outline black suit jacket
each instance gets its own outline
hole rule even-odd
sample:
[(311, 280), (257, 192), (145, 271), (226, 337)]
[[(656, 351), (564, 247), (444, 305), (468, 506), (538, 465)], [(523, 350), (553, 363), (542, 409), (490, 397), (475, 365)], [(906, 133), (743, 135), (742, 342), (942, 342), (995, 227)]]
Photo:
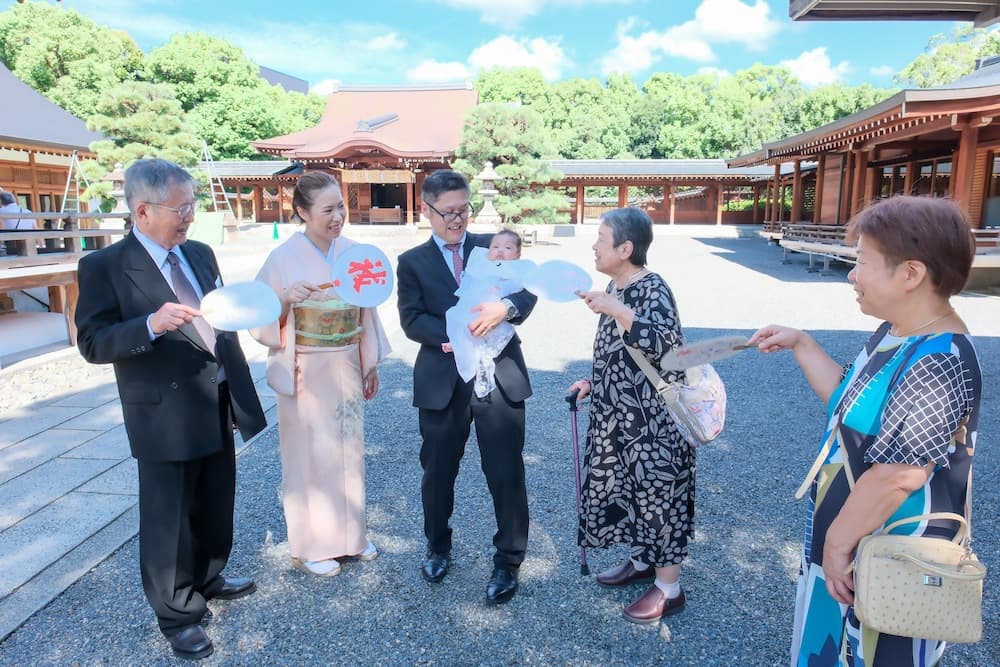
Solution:
[[(448, 341), (445, 312), (459, 300), (454, 293), (458, 286), (436, 242), (432, 239), (401, 254), (397, 266), (397, 295), (401, 326), (407, 337), (421, 344), (414, 367), (413, 378), (413, 403), (415, 407), (439, 410), (445, 408), (451, 399), (459, 377), (453, 355), (442, 351), (440, 346)], [(520, 347), (520, 338), (516, 334), (496, 359), (495, 377), (500, 390), (512, 401), (523, 401), (532, 394), (526, 367)], [(525, 290), (507, 297), (516, 305), (519, 315), (512, 323), (519, 324), (530, 314), (537, 300), (536, 296)], [(467, 262), (473, 246), (488, 247), (493, 235), (467, 233), (463, 249), (463, 263)]]
[[(266, 420), (235, 332), (218, 332), (217, 357), (206, 348), (193, 325), (187, 324), (150, 342), (146, 318), (167, 302), (179, 301), (145, 248), (132, 234), (110, 246), (81, 258), (78, 271), (80, 294), (75, 316), (78, 333), (78, 346), (83, 358), (92, 363), (113, 363), (132, 454), (137, 458), (158, 461), (187, 461), (219, 452), (224, 443), (220, 425), (217, 377), (220, 359), (225, 369), (234, 417), (245, 440), (265, 428)], [(205, 295), (222, 282), (218, 265), (210, 246), (190, 240), (181, 247)]]

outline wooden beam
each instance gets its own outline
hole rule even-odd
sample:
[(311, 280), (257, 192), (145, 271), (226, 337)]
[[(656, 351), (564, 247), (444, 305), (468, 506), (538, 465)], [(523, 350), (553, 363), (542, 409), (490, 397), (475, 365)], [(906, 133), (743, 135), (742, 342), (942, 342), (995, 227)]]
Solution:
[(676, 202), (675, 187), (673, 183), (668, 186), (669, 198), (669, 224), (671, 225), (675, 224), (676, 218)]
[(624, 184), (618, 185), (618, 208), (625, 208), (628, 204), (628, 186)]
[(906, 163), (906, 173), (904, 179), (903, 190), (903, 194), (908, 195), (912, 194), (912, 192), (916, 179), (916, 173), (919, 167), (917, 161), (911, 161)]
[(575, 222), (578, 224), (583, 224), (584, 220), (585, 204), (585, 188), (583, 184), (577, 184), (576, 187), (575, 212)]

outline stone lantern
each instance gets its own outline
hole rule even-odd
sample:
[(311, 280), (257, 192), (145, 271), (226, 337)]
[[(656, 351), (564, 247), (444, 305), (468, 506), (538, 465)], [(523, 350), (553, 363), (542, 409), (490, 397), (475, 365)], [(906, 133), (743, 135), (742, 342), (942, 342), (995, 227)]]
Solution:
[(479, 194), (483, 197), (483, 206), (475, 218), (476, 224), (492, 224), (498, 226), (502, 224), (502, 218), (495, 209), (493, 203), (493, 199), (498, 193), (493, 184), (497, 180), (500, 178), (494, 170), (492, 162), (487, 161), (483, 170), (475, 178), (481, 181), (482, 184), (479, 190)]
[(111, 213), (123, 214), (121, 221), (115, 218), (102, 220), (102, 227), (126, 228), (130, 222), (129, 211), (125, 198), (124, 185), (124, 171), (122, 163), (116, 163), (114, 169), (106, 176), (104, 180), (112, 182), (112, 188), (108, 194), (115, 200), (115, 205)]

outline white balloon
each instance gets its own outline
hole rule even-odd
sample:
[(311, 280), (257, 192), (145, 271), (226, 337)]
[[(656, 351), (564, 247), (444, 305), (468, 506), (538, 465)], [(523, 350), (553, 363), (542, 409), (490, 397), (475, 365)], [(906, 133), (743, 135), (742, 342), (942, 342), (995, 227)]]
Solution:
[(281, 313), (281, 305), (277, 296), (270, 286), (260, 280), (235, 283), (218, 288), (205, 295), (201, 302), (200, 308), (202, 315), (214, 329), (226, 331), (234, 331), (264, 326), (273, 322), (279, 318)]

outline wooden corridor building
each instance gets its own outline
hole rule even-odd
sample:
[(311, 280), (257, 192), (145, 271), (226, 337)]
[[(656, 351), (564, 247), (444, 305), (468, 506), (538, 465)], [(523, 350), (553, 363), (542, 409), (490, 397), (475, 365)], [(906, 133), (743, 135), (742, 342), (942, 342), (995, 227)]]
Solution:
[[(767, 144), (755, 152), (727, 160), (729, 167), (770, 166), (775, 170), (767, 196), (766, 226), (775, 231), (785, 222), (842, 225), (869, 203), (900, 193), (953, 197), (967, 212), (974, 228), (1000, 227), (1000, 56), (983, 61), (974, 72), (942, 87), (904, 90), (872, 107), (816, 129)], [(782, 168), (792, 167), (786, 176)]]

